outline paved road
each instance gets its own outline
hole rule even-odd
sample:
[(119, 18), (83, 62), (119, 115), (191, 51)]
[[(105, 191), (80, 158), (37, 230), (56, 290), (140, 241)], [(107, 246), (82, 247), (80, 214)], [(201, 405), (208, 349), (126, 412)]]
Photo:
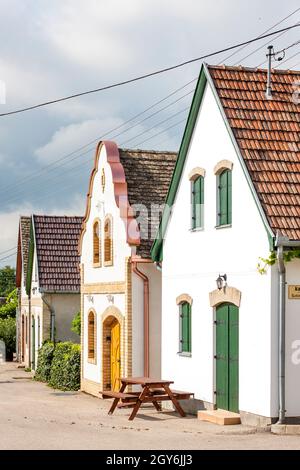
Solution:
[(56, 391), (43, 384), (32, 381), (29, 374), (12, 363), (0, 364), (0, 420), (2, 429), (0, 440), (0, 449), (163, 449), (300, 449), (300, 436), (278, 436), (267, 433), (257, 433), (251, 428), (243, 426), (232, 426), (222, 427), (208, 423), (199, 422), (195, 417), (180, 418), (172, 412), (158, 413), (153, 408), (145, 407), (133, 422), (128, 421), (128, 409), (117, 410), (113, 416), (107, 416), (110, 401), (104, 401), (79, 392), (64, 392)]

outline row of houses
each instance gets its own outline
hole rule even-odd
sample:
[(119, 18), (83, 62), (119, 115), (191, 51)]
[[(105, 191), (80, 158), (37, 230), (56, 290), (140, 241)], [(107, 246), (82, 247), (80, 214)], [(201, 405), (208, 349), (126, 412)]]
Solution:
[[(208, 66), (203, 64), (194, 94), (179, 153), (120, 149), (115, 142), (103, 141), (97, 145), (94, 167), (91, 173), (84, 218), (36, 216), (20, 218), (17, 276), (20, 290), (19, 359), (35, 368), (38, 347), (45, 338), (71, 339), (68, 326), (75, 311), (81, 311), (82, 390), (99, 397), (99, 390), (118, 390), (120, 376), (150, 376), (174, 380), (174, 388), (192, 391), (196, 397), (184, 405), (191, 411), (220, 408), (240, 413), (242, 422), (263, 424), (300, 416), (300, 260), (296, 257), (287, 263), (285, 252), (300, 246), (300, 173), (299, 140), (300, 120), (299, 105), (293, 100), (295, 83), (300, 77), (300, 72), (272, 71), (272, 100), (265, 97), (267, 74), (265, 70), (220, 66)], [(276, 261), (261, 274), (257, 270), (258, 257), (267, 257), (270, 251), (275, 253)]]

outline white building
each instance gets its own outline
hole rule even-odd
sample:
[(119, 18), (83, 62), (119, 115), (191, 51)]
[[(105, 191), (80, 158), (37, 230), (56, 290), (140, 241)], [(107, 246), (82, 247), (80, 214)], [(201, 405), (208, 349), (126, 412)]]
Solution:
[(20, 234), (18, 247), (17, 284), (20, 290), (18, 342), (20, 346), (20, 353), (19, 360), (27, 366), (35, 370), (37, 363), (38, 350), (45, 340), (66, 341), (79, 342), (79, 337), (71, 331), (71, 324), (75, 314), (80, 311), (80, 271), (78, 249), (79, 236), (83, 217), (33, 215), (29, 218), (20, 218)]
[(91, 175), (80, 246), (81, 256), (82, 368), (81, 389), (99, 397), (99, 390), (118, 389), (120, 376), (148, 376), (161, 377), (160, 345), (161, 341), (161, 273), (152, 261), (150, 255), (150, 250), (158, 225), (158, 206), (164, 203), (177, 155), (166, 152), (156, 152), (125, 150), (118, 149), (114, 142), (104, 141), (97, 145), (94, 168)]
[[(277, 255), (281, 261), (282, 251), (291, 250), (291, 245), (300, 246), (300, 163), (299, 156), (300, 106), (293, 101), (294, 82), (300, 80), (300, 73), (280, 70), (272, 72), (272, 100), (265, 99), (266, 71), (239, 67), (221, 67), (204, 65), (201, 70), (166, 203), (172, 208), (172, 214), (166, 209), (161, 225), (162, 236), (155, 241), (151, 252), (153, 260), (162, 264), (162, 377), (175, 379), (174, 387), (195, 393), (194, 410), (220, 408), (239, 412), (243, 422), (273, 423), (279, 418), (300, 416), (300, 259), (285, 263), (275, 261)], [(274, 249), (275, 265), (266, 268), (266, 274), (259, 274), (257, 267), (259, 257), (267, 257)], [(287, 238), (276, 238), (277, 233)]]

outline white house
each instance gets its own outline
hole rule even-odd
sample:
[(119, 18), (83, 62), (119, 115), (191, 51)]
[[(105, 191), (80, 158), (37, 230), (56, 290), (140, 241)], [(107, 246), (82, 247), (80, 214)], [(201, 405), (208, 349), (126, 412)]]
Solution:
[(176, 158), (174, 153), (119, 149), (115, 143), (109, 141), (99, 142), (96, 150), (95, 163), (91, 175), (80, 244), (81, 260), (81, 305), (82, 319), (81, 324), (82, 366), (81, 389), (99, 397), (99, 390), (118, 390), (120, 376), (154, 376), (159, 378), (161, 374), (160, 346), (161, 342), (161, 272), (151, 260), (150, 253), (152, 242), (157, 230), (161, 206), (164, 202), (168, 189)]
[[(193, 99), (160, 227), (161, 233), (152, 247), (152, 260), (162, 263), (162, 376), (175, 379), (174, 388), (185, 389), (195, 393), (194, 410), (218, 408), (239, 412), (244, 423), (268, 423), (300, 416), (300, 259), (284, 263), (285, 251), (300, 247), (300, 159), (299, 154), (300, 108), (295, 99), (294, 83), (300, 80), (300, 72), (272, 70), (272, 99), (267, 100), (265, 94), (267, 75), (266, 70), (232, 67), (203, 65)], [(274, 264), (266, 269), (265, 274), (260, 274), (257, 268), (259, 257), (267, 258), (271, 250)]]
[(20, 224), (21, 242), (18, 246), (18, 258), (24, 261), (17, 264), (17, 279), (21, 294), (19, 298), (20, 326), (18, 330), (18, 341), (21, 346), (21, 352), (19, 360), (32, 369), (36, 369), (38, 350), (44, 341), (50, 339), (54, 341), (68, 341), (79, 342), (79, 337), (71, 331), (71, 323), (74, 315), (80, 311), (80, 269), (78, 251), (78, 245), (83, 217), (61, 216), (33, 215), (29, 218), (21, 218)]

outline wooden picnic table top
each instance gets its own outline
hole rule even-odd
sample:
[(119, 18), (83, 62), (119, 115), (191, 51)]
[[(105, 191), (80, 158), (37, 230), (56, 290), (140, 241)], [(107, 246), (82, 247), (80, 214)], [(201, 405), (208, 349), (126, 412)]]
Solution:
[(125, 378), (120, 379), (123, 384), (142, 385), (149, 385), (153, 384), (162, 385), (169, 385), (174, 383), (174, 381), (167, 380), (163, 380), (147, 377), (129, 377)]

